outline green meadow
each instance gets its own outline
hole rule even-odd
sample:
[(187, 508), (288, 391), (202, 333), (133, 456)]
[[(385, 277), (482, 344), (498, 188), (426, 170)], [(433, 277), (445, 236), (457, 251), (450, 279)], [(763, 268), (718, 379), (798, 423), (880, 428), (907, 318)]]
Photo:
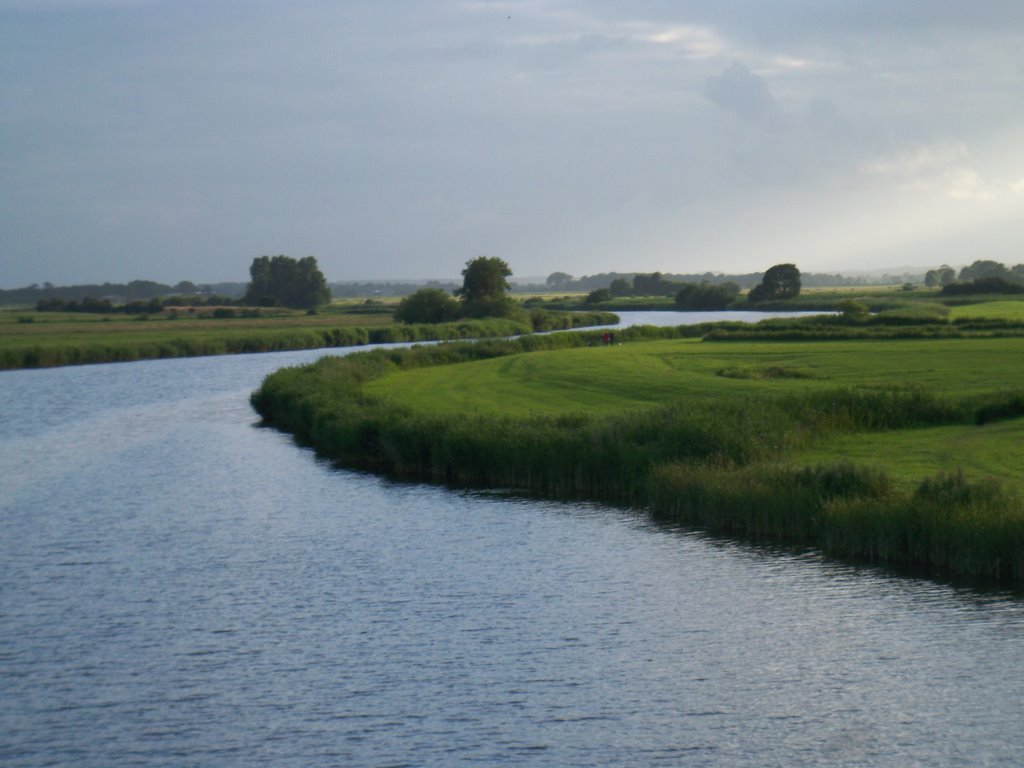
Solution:
[(598, 413), (674, 403), (689, 403), (735, 397), (784, 395), (846, 387), (869, 388), (910, 387), (933, 393), (957, 397), (1006, 389), (1024, 383), (1024, 338), (943, 339), (939, 340), (860, 340), (829, 342), (747, 342), (713, 343), (694, 338), (548, 351), (414, 371), (397, 371), (367, 384), (365, 392), (426, 413), (487, 413), (518, 416), (571, 411)]
[(996, 300), (953, 306), (950, 311), (950, 318), (955, 319), (968, 319), (989, 318), (1024, 322), (1024, 300)]
[[(573, 413), (602, 414), (665, 406), (704, 408), (723, 402), (770, 398), (791, 400), (798, 394), (839, 389), (881, 392), (894, 390), (915, 391), (952, 402), (978, 400), (1012, 391), (1024, 394), (1024, 338), (816, 342), (751, 342), (717, 343), (688, 339), (539, 352), (448, 366), (393, 372), (366, 384), (364, 394), (419, 413), (513, 417)], [(1024, 491), (1024, 419), (1004, 423), (940, 426), (875, 433), (834, 435), (805, 445), (787, 458), (798, 463), (850, 462), (878, 467), (900, 482), (914, 482), (934, 473), (964, 471), (969, 478), (996, 478)]]
[(272, 374), (252, 398), (265, 420), (295, 434), (343, 464), (424, 480), (643, 506), (670, 520), (757, 539), (811, 544), (835, 556), (899, 563), (1017, 583), (1024, 582), (1024, 481), (1019, 470), (1024, 432), (1024, 337), (861, 339), (834, 341), (711, 341), (687, 336), (693, 329), (630, 329), (621, 333), (623, 344), (603, 345), (597, 333), (361, 354)]
[(244, 316), (242, 309), (231, 308), (229, 317), (216, 317), (213, 310), (206, 308), (190, 312), (187, 307), (145, 315), (38, 312), (33, 309), (0, 311), (0, 368), (42, 367), (80, 363), (113, 362), (161, 357), (171, 357), (309, 348), (327, 345), (331, 342), (359, 338), (358, 328), (383, 328), (393, 323), (390, 313), (358, 314), (327, 313), (314, 315), (288, 310), (260, 310), (257, 316)]

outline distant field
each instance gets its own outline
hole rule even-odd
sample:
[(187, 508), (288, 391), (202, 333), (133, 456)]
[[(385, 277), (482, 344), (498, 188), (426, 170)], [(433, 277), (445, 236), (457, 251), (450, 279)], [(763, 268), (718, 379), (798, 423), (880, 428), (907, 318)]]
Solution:
[(141, 315), (39, 312), (30, 310), (0, 312), (0, 369), (131, 361), (143, 359), (260, 352), (474, 338), (497, 338), (543, 331), (616, 323), (616, 315), (602, 312), (551, 312), (512, 318), (466, 318), (438, 324), (409, 324), (396, 322), (387, 307), (379, 302), (338, 302), (315, 313), (275, 309), (213, 308), (168, 310), (148, 316)]
[(83, 313), (50, 313), (31, 310), (0, 310), (0, 367), (22, 367), (21, 361), (26, 359), (43, 365), (133, 359), (184, 354), (218, 354), (226, 351), (295, 348), (312, 345), (304, 339), (337, 329), (376, 328), (393, 325), (393, 318), (389, 312), (349, 314), (330, 312), (312, 315), (300, 311), (262, 310), (260, 317), (213, 318), (211, 308), (197, 309), (194, 313), (183, 307), (176, 312), (165, 311), (148, 317)]
[[(143, 319), (124, 315), (104, 315), (85, 313), (50, 313), (30, 311), (0, 311), (0, 349), (7, 349), (25, 344), (40, 345), (60, 344), (72, 339), (86, 343), (115, 343), (132, 340), (148, 341), (187, 337), (235, 336), (272, 331), (290, 332), (295, 329), (319, 329), (349, 326), (377, 327), (392, 324), (391, 313), (363, 314), (344, 314), (336, 313), (311, 315), (298, 311), (263, 311), (259, 317), (212, 318), (210, 309), (204, 309), (193, 314), (182, 308), (176, 315), (166, 311)], [(31, 318), (29, 323), (22, 318)]]

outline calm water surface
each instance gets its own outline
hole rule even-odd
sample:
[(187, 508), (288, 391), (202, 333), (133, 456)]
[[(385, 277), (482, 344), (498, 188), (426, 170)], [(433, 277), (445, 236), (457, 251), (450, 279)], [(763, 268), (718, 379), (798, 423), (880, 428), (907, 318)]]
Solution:
[(246, 397), (268, 371), (317, 358), (322, 351), (0, 372), (0, 764), (13, 766), (352, 765), (1020, 766), (1024, 759), (1024, 602), (1009, 594), (975, 592), (821, 561), (816, 557), (766, 552), (652, 524), (641, 515), (595, 506), (518, 501), (393, 482), (331, 468), (275, 431), (259, 428)]

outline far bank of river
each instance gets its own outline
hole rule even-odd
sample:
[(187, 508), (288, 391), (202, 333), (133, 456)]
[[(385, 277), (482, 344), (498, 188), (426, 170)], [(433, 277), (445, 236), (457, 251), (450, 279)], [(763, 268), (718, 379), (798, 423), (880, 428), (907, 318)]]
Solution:
[[(407, 343), (503, 337), (532, 332), (545, 332), (602, 327), (617, 316), (606, 311), (548, 312), (528, 323), (492, 318), (437, 324), (392, 324), (369, 327), (348, 324), (306, 325), (301, 318), (286, 321), (235, 319), (213, 326), (195, 326), (188, 321), (104, 322), (89, 318), (69, 322), (7, 323), (0, 327), (0, 369), (40, 368), (143, 360), (364, 346), (374, 344)], [(755, 321), (770, 316), (792, 316), (806, 313), (716, 312), (712, 313), (623, 312), (617, 323), (688, 324), (729, 319)]]

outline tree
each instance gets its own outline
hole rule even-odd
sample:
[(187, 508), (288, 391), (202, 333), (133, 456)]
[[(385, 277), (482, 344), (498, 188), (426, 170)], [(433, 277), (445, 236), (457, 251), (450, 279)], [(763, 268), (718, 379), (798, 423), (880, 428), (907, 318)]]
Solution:
[(629, 281), (623, 278), (615, 278), (609, 286), (609, 290), (612, 296), (621, 297), (630, 295), (633, 290), (632, 286)]
[(546, 286), (552, 290), (560, 291), (569, 289), (574, 279), (572, 275), (564, 272), (553, 272), (546, 278)]
[(959, 281), (964, 282), (973, 281), (984, 278), (1000, 278), (1005, 279), (1010, 276), (1009, 270), (1001, 263), (991, 260), (977, 260), (970, 265), (961, 269), (959, 276)]
[(716, 285), (705, 282), (701, 283), (683, 283), (675, 297), (675, 303), (680, 309), (692, 311), (708, 311), (725, 309), (735, 298), (739, 291), (739, 286), (732, 282)]
[(395, 312), (395, 320), (406, 323), (439, 323), (454, 320), (457, 316), (459, 308), (458, 302), (443, 289), (429, 287), (418, 290), (402, 299)]
[(678, 283), (673, 283), (664, 279), (662, 273), (656, 272), (647, 274), (641, 273), (634, 276), (633, 283), (633, 291), (635, 295), (647, 296), (672, 295), (678, 287)]
[(500, 258), (482, 256), (468, 261), (462, 273), (464, 279), (463, 286), (454, 292), (463, 299), (460, 314), (467, 317), (479, 318), (484, 317), (498, 317), (513, 318), (525, 314), (507, 294), (509, 287), (507, 279), (513, 273), (507, 263)]
[(315, 257), (309, 256), (298, 260), (284, 255), (271, 257), (263, 256), (254, 259), (250, 269), (251, 280), (245, 293), (244, 302), (249, 305), (264, 306), (282, 305), (286, 307), (308, 309), (330, 301), (330, 290), (322, 273), (318, 267)]
[(608, 288), (599, 288), (589, 293), (585, 300), (585, 304), (590, 305), (594, 305), (609, 301), (611, 300), (612, 294)]
[(947, 285), (955, 281), (957, 272), (947, 265), (943, 265), (935, 270), (929, 270), (925, 276), (925, 285), (928, 287), (937, 287)]
[(510, 287), (506, 278), (512, 275), (512, 271), (507, 263), (498, 257), (488, 257), (483, 256), (467, 261), (466, 266), (462, 271), (463, 279), (463, 286), (454, 292), (467, 303), (487, 299), (501, 299), (505, 297)]
[(775, 265), (765, 272), (760, 285), (754, 287), (748, 294), (748, 301), (755, 302), (777, 299), (783, 299), (794, 298), (799, 295), (801, 287), (800, 272), (795, 265), (786, 263)]

